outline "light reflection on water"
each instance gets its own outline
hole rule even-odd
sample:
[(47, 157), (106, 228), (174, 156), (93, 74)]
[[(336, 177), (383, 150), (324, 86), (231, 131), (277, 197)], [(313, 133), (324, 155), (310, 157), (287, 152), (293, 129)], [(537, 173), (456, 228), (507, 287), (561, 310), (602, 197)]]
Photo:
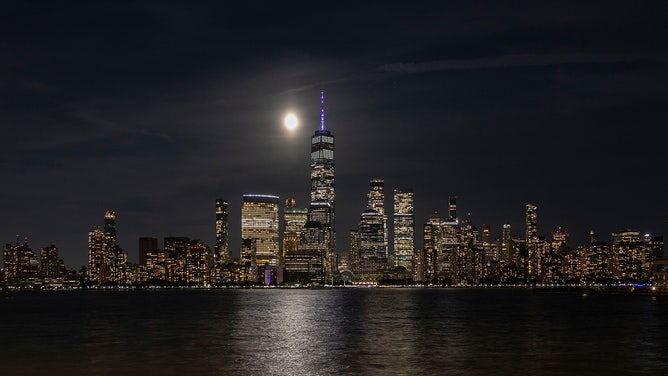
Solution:
[(17, 293), (14, 298), (0, 302), (0, 374), (22, 375), (45, 374), (100, 375), (182, 374), (223, 375), (433, 374), (446, 375), (511, 374), (654, 374), (668, 367), (668, 297), (617, 296), (537, 295), (525, 290), (479, 289), (336, 289), (314, 290), (257, 289), (253, 290), (199, 290)]

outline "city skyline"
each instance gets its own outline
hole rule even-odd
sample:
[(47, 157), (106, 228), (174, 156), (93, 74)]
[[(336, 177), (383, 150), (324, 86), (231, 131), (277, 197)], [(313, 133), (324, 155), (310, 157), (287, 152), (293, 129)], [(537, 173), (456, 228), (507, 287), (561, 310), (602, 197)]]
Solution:
[[(309, 136), (320, 127), (319, 92), (327, 91), (327, 129), (336, 135), (336, 250), (349, 248), (349, 231), (357, 227), (371, 179), (384, 179), (387, 198), (396, 188), (413, 187), (417, 249), (421, 246), (420, 228), (436, 210), (446, 219), (450, 195), (457, 195), (461, 219), (469, 216), (476, 225), (488, 224), (492, 237), (501, 236), (503, 224), (510, 224), (513, 234), (524, 234), (526, 203), (540, 207), (538, 234), (547, 236), (561, 226), (568, 231), (574, 244), (583, 244), (591, 227), (604, 239), (612, 232), (629, 228), (666, 235), (665, 142), (660, 126), (666, 123), (664, 87), (668, 81), (667, 58), (662, 36), (668, 30), (661, 17), (667, 5), (651, 2), (630, 6), (624, 2), (576, 4), (439, 4), (428, 8), (361, 5), (354, 11), (334, 5), (326, 17), (300, 7), (208, 4), (204, 6), (139, 4), (113, 9), (97, 4), (10, 4), (0, 23), (8, 38), (0, 48), (0, 110), (6, 142), (0, 172), (5, 179), (0, 207), (0, 235), (4, 243), (14, 243), (17, 234), (37, 250), (55, 243), (69, 268), (87, 264), (87, 231), (99, 223), (100, 214), (112, 209), (118, 214), (118, 244), (137, 262), (137, 238), (187, 236), (215, 246), (214, 202), (219, 196), (229, 201), (229, 248), (236, 257), (240, 246), (242, 195), (255, 192), (295, 198), (299, 208), (309, 204)], [(301, 124), (293, 132), (285, 130), (281, 121), (288, 112), (296, 113)], [(391, 213), (391, 204), (386, 200), (385, 213)]]

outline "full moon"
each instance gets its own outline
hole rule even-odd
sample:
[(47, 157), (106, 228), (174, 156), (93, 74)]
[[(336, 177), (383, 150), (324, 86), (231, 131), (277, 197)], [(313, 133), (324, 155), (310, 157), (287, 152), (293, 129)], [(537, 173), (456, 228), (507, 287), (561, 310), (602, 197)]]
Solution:
[(296, 129), (298, 125), (298, 118), (293, 114), (288, 114), (284, 119), (284, 123), (287, 129), (292, 130)]

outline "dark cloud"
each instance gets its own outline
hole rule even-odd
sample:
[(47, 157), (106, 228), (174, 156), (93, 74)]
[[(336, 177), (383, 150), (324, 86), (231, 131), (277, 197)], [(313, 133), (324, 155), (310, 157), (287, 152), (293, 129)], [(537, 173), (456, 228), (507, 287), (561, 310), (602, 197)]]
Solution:
[(423, 73), (443, 70), (472, 69), (482, 69), (557, 65), (566, 64), (594, 64), (642, 61), (659, 62), (664, 63), (668, 62), (668, 54), (662, 53), (639, 53), (617, 54), (592, 54), (575, 53), (571, 54), (535, 55), (526, 54), (520, 55), (495, 56), (482, 58), (454, 60), (445, 60), (416, 63), (397, 63), (382, 65), (379, 70), (388, 72), (409, 73)]
[(140, 134), (121, 134), (112, 136), (84, 140), (71, 144), (25, 152), (29, 167), (37, 168), (42, 167), (53, 167), (74, 160), (88, 159), (101, 160), (105, 159), (148, 158), (157, 156), (165, 160), (179, 159), (182, 152), (177, 144), (164, 135)]

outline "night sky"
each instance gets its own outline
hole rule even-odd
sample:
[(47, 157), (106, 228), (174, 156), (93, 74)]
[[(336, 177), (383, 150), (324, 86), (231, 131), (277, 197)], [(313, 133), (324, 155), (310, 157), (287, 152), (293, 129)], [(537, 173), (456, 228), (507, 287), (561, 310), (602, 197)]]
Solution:
[[(105, 210), (116, 210), (119, 243), (136, 263), (138, 236), (190, 236), (213, 246), (215, 198), (230, 200), (230, 243), (233, 255), (239, 255), (241, 194), (260, 193), (296, 198), (299, 207), (308, 206), (310, 137), (319, 125), (319, 90), (326, 90), (326, 126), (336, 138), (337, 250), (349, 248), (349, 230), (357, 226), (371, 178), (385, 178), (388, 213), (394, 188), (412, 187), (415, 192), (417, 246), (422, 246), (422, 225), (433, 211), (447, 212), (447, 195), (457, 194), (460, 218), (469, 216), (480, 230), (485, 222), (498, 237), (503, 223), (511, 223), (514, 232), (523, 236), (525, 204), (539, 206), (539, 233), (547, 236), (560, 225), (572, 234), (571, 246), (582, 244), (590, 227), (607, 240), (611, 231), (629, 228), (658, 235), (668, 235), (665, 126), (668, 122), (668, 3), (664, 1), (538, 2), (374, 2), (260, 2), (193, 4), (173, 2), (4, 2), (0, 17), (0, 94), (1, 154), (0, 239), (5, 244), (27, 236), (33, 250), (55, 243), (69, 268), (78, 268), (87, 262), (87, 232), (102, 223)], [(300, 117), (299, 129), (288, 133), (281, 121), (290, 110)]]

